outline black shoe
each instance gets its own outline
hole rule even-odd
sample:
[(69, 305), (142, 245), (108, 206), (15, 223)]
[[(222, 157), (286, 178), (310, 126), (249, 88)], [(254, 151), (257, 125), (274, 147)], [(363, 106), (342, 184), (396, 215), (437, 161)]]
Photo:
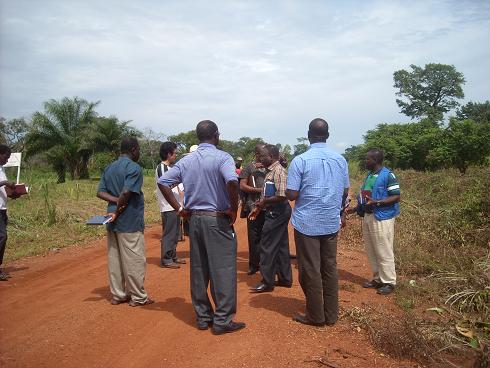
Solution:
[(250, 288), (250, 292), (255, 293), (271, 292), (275, 289), (274, 288), (273, 286), (269, 286), (263, 283), (260, 283), (254, 287)]
[(292, 288), (290, 287), (292, 287), (292, 283), (281, 281), (276, 281), (274, 285), (278, 287)]
[(247, 273), (247, 275), (253, 275), (257, 273), (258, 271), (258, 269), (249, 269)]
[(377, 289), (384, 285), (380, 282), (376, 280), (370, 280), (372, 281), (364, 282), (362, 286), (364, 288), (375, 288)]
[(198, 321), (197, 324), (197, 328), (200, 330), (206, 330), (214, 325), (212, 321)]
[(172, 262), (173, 263), (169, 263), (167, 264), (163, 263), (162, 262), (161, 267), (164, 268), (179, 269), (180, 267), (180, 265), (176, 263)]
[(395, 285), (391, 284), (383, 284), (382, 286), (378, 288), (377, 293), (378, 294), (383, 295), (387, 295), (393, 292), (395, 288)]
[(298, 314), (292, 317), (293, 321), (301, 323), (307, 325), (319, 327), (325, 326), (325, 322), (317, 323), (309, 320), (306, 316), (301, 314)]
[(236, 322), (232, 321), (227, 325), (220, 326), (214, 325), (213, 325), (212, 329), (212, 333), (215, 335), (219, 335), (227, 333), (232, 333), (242, 329), (246, 327), (245, 323), (241, 322)]

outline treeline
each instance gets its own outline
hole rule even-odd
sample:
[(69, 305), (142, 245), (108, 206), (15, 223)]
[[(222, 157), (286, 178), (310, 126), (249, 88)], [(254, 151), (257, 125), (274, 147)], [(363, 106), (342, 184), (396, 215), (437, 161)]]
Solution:
[[(403, 113), (414, 120), (410, 123), (380, 124), (374, 129), (368, 131), (364, 136), (364, 143), (347, 148), (344, 155), (348, 160), (362, 162), (366, 152), (372, 148), (381, 148), (385, 153), (387, 165), (393, 168), (422, 170), (435, 170), (443, 168), (457, 168), (463, 175), (470, 165), (489, 164), (490, 146), (490, 102), (470, 102), (461, 107), (457, 100), (464, 97), (462, 86), (465, 82), (464, 76), (451, 65), (437, 64), (428, 64), (423, 68), (412, 65), (411, 71), (399, 70), (394, 73), (394, 87), (398, 89), (397, 95), (402, 98), (395, 100)], [(456, 107), (456, 113), (445, 122), (443, 120), (444, 115)]]
[[(49, 100), (44, 103), (44, 111), (33, 113), (31, 121), (21, 118), (7, 120), (0, 117), (0, 142), (9, 145), (14, 152), (23, 152), (26, 163), (40, 167), (50, 167), (57, 173), (58, 183), (65, 182), (67, 176), (72, 180), (89, 178), (90, 170), (97, 175), (112, 161), (118, 156), (121, 139), (125, 136), (133, 136), (139, 139), (141, 151), (140, 163), (144, 169), (152, 169), (160, 162), (159, 149), (162, 142), (168, 139), (177, 143), (179, 157), (189, 151), (190, 146), (199, 143), (195, 131), (190, 131), (171, 136), (148, 129), (141, 131), (131, 126), (129, 121), (121, 121), (115, 116), (99, 116), (95, 109), (100, 102), (92, 102), (77, 97), (58, 100)], [(221, 140), (219, 148), (228, 152), (236, 159), (240, 156), (245, 163), (251, 161), (256, 144), (265, 142), (260, 138), (241, 137), (238, 141)], [(289, 145), (282, 146), (279, 142), (278, 147), (288, 161), (294, 153)], [(304, 145), (300, 144), (294, 149), (304, 150)]]

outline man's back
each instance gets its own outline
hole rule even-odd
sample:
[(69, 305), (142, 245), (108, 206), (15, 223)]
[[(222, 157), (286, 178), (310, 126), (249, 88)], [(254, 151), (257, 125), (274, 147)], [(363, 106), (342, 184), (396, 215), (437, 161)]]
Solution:
[(230, 208), (230, 203), (226, 187), (226, 183), (231, 180), (237, 180), (233, 158), (227, 153), (217, 149), (213, 144), (201, 143), (196, 151), (190, 154), (179, 161), (168, 171), (165, 173), (159, 181), (162, 184), (170, 184), (183, 183), (185, 190), (184, 206), (189, 209), (195, 210), (216, 211), (224, 211)]
[(349, 183), (347, 163), (342, 156), (328, 149), (326, 143), (313, 143), (308, 151), (294, 158), (289, 169), (288, 184), (288, 189), (297, 190), (299, 193), (292, 216), (292, 224), (296, 229), (304, 234), (314, 236), (334, 233), (339, 230), (340, 218), (340, 213), (344, 189), (349, 187)]

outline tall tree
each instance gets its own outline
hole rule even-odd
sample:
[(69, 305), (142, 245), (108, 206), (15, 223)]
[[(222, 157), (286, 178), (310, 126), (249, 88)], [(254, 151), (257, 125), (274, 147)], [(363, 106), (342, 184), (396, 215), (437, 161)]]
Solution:
[(44, 103), (44, 112), (34, 112), (31, 128), (27, 136), (27, 154), (31, 155), (44, 152), (53, 168), (58, 172), (58, 182), (64, 182), (67, 171), (72, 179), (88, 178), (88, 170), (87, 166), (91, 151), (84, 138), (93, 127), (97, 116), (95, 109), (99, 102), (90, 103), (83, 99), (76, 97), (72, 99), (66, 97), (59, 101), (52, 99)]
[(0, 116), (0, 142), (5, 144), (9, 146), (14, 152), (22, 152), (25, 147), (25, 141), (27, 133), (29, 128), (29, 124), (25, 120), (24, 118), (15, 118), (8, 121)]
[(453, 65), (431, 63), (426, 64), (424, 68), (414, 65), (410, 66), (411, 70), (399, 70), (394, 72), (394, 87), (398, 89), (397, 96), (401, 96), (404, 99), (396, 99), (397, 104), (401, 108), (401, 112), (412, 118), (426, 117), (435, 123), (442, 120), (444, 113), (446, 113), (459, 105), (457, 99), (462, 99), (464, 96), (462, 86), (465, 82), (463, 74), (457, 71)]

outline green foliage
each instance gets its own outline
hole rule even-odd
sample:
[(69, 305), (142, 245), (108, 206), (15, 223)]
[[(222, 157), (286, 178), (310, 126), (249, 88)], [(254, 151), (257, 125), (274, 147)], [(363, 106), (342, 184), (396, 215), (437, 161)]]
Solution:
[(294, 151), (293, 156), (296, 156), (301, 154), (307, 151), (309, 144), (308, 138), (302, 137), (298, 138), (297, 139), (298, 144), (294, 145)]
[(89, 171), (96, 174), (98, 177), (102, 173), (107, 166), (116, 159), (115, 152), (96, 152), (90, 156), (88, 167)]
[(197, 135), (195, 130), (191, 130), (191, 131), (180, 133), (176, 135), (170, 136), (168, 138), (169, 141), (175, 142), (178, 146), (178, 155), (180, 156), (184, 154), (185, 153), (189, 152), (190, 147), (193, 145), (197, 145), (199, 142)]
[(486, 124), (490, 123), (490, 101), (487, 100), (483, 103), (473, 102), (469, 102), (456, 111), (456, 118), (459, 120), (472, 120), (477, 123)]
[(50, 100), (44, 103), (44, 112), (34, 112), (31, 128), (27, 136), (27, 154), (31, 156), (42, 152), (46, 153), (48, 161), (58, 174), (58, 182), (64, 182), (67, 170), (72, 179), (87, 178), (89, 173), (87, 167), (90, 151), (87, 142), (83, 139), (86, 135), (88, 130), (95, 124), (96, 115), (95, 108), (99, 102), (90, 103), (83, 99), (76, 97), (72, 99), (65, 98), (60, 101)]
[(22, 152), (25, 147), (25, 141), (27, 133), (29, 128), (29, 124), (25, 120), (24, 118), (19, 118), (8, 120), (8, 121), (0, 116), (0, 143), (8, 145), (12, 150), (14, 152)]
[(395, 100), (403, 113), (412, 118), (426, 117), (435, 122), (442, 121), (443, 114), (458, 106), (457, 100), (464, 97), (462, 86), (465, 82), (463, 74), (457, 71), (453, 65), (429, 63), (424, 68), (414, 65), (410, 65), (411, 71), (403, 70), (394, 71), (394, 87), (398, 89), (397, 95), (403, 98)]

